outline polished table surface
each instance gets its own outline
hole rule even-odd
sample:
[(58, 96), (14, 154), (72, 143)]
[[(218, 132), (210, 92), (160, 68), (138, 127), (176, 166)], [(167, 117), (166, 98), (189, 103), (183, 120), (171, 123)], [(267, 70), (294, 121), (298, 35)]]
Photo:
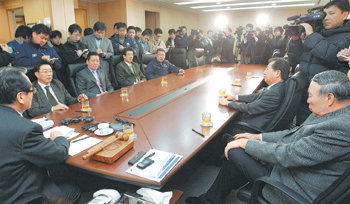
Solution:
[[(160, 189), (172, 175), (188, 161), (210, 141), (235, 115), (237, 111), (218, 105), (219, 89), (224, 88), (228, 94), (249, 94), (255, 92), (263, 80), (263, 73), (265, 66), (253, 65), (206, 65), (188, 69), (183, 77), (173, 73), (166, 76), (169, 83), (165, 86), (161, 84), (161, 78), (154, 79), (127, 87), (129, 96), (125, 98), (120, 96), (120, 89), (88, 100), (93, 111), (89, 113), (74, 112), (81, 109), (81, 103), (71, 105), (69, 110), (65, 112), (52, 112), (42, 116), (52, 119), (57, 126), (63, 118), (69, 118), (79, 116), (85, 117), (89, 115), (95, 116), (95, 122), (115, 122), (113, 117), (116, 113), (120, 118), (135, 122), (134, 131), (137, 135), (134, 147), (113, 164), (107, 164), (91, 160), (83, 160), (82, 155), (86, 154), (86, 150), (74, 156), (67, 159), (66, 163), (84, 170), (90, 173), (111, 179), (136, 185)], [(180, 161), (160, 183), (132, 175), (124, 172), (130, 167), (127, 163), (138, 151), (146, 151), (152, 148), (178, 154), (184, 156)], [(205, 138), (193, 132), (192, 129), (202, 131), (200, 124), (202, 112), (210, 112), (213, 125), (210, 129), (205, 130)], [(163, 103), (135, 117), (127, 115), (130, 111), (143, 107), (158, 99)], [(93, 135), (92, 133), (84, 132), (81, 128), (84, 122), (68, 125), (83, 134)], [(164, 102), (164, 98), (177, 91), (182, 91), (180, 95)], [(240, 78), (242, 86), (238, 87), (232, 86), (236, 78)], [(253, 77), (249, 79), (245, 78), (247, 72), (251, 72)], [(93, 136), (104, 140), (104, 137)]]

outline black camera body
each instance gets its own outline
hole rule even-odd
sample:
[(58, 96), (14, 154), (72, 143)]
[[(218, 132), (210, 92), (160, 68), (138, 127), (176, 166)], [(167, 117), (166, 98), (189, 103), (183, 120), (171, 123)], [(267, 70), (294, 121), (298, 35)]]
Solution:
[(295, 21), (289, 25), (285, 25), (284, 28), (286, 31), (286, 35), (299, 35), (303, 32), (305, 32), (305, 30), (303, 26), (302, 26), (298, 24), (304, 23), (308, 23), (312, 26), (314, 31), (317, 32), (321, 30), (323, 28), (322, 21), (326, 16), (327, 14), (323, 11), (323, 7), (318, 7), (314, 8), (308, 9), (308, 13), (303, 15), (299, 15), (291, 16), (287, 18), (287, 21)]

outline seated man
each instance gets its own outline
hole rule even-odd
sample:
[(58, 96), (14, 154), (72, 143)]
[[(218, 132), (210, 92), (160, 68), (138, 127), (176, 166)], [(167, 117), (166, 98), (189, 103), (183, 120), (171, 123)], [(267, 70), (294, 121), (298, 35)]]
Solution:
[[(262, 129), (268, 124), (269, 124), (277, 112), (278, 108), (282, 102), (285, 94), (284, 91), (285, 82), (289, 76), (289, 63), (282, 58), (272, 58), (264, 72), (264, 80), (269, 86), (264, 89), (262, 93), (257, 93), (246, 95), (235, 95), (237, 96), (227, 95), (219, 99), (219, 104), (239, 111), (243, 113), (239, 120), (242, 122), (246, 123), (250, 126)], [(244, 132), (249, 131), (245, 126), (235, 125), (233, 129), (233, 135)]]
[(115, 71), (117, 80), (121, 87), (124, 87), (132, 85), (132, 84), (140, 82), (146, 79), (142, 72), (140, 68), (140, 65), (135, 62), (133, 62), (134, 53), (132, 47), (128, 47), (124, 49), (123, 54), (124, 61), (121, 62), (116, 66)]
[(135, 50), (133, 51), (136, 52), (138, 48), (136, 42), (132, 39), (127, 36), (127, 26), (125, 23), (119, 22), (114, 25), (115, 33), (110, 39), (112, 43), (115, 55), (121, 55), (126, 47), (131, 47)]
[(146, 70), (146, 76), (148, 80), (151, 79), (158, 78), (158, 77), (166, 75), (170, 73), (178, 73), (178, 72), (183, 69), (177, 67), (169, 62), (169, 61), (165, 59), (166, 55), (166, 51), (164, 49), (160, 48), (156, 51), (156, 58), (154, 59), (147, 65)]
[(152, 50), (152, 48), (150, 42), (149, 42), (151, 34), (146, 30), (145, 29), (142, 33), (141, 38), (139, 39), (141, 39), (140, 43), (142, 50), (143, 51), (139, 53), (147, 54), (151, 54)]
[(35, 91), (27, 76), (19, 69), (7, 68), (0, 71), (0, 130), (2, 134), (0, 138), (0, 148), (2, 153), (0, 155), (0, 176), (1, 180), (0, 185), (0, 197), (1, 203), (7, 204), (12, 203), (28, 203), (23, 200), (29, 196), (44, 195), (49, 199), (49, 203), (77, 203), (80, 197), (80, 193), (79, 189), (72, 185), (60, 183), (56, 184), (50, 175), (49, 177), (45, 168), (54, 165), (64, 162), (68, 157), (68, 151), (70, 143), (66, 138), (62, 137), (62, 133), (55, 131), (50, 133), (50, 138), (43, 137), (43, 130), (40, 125), (22, 117), (23, 112), (31, 106), (33, 94)]
[(52, 67), (51, 64), (43, 60), (39, 60), (37, 64), (34, 67), (34, 71), (37, 81), (33, 82), (33, 86), (37, 91), (33, 96), (32, 104), (31, 108), (27, 112), (29, 117), (34, 117), (53, 111), (64, 111), (69, 109), (68, 106), (75, 103), (79, 101), (84, 101), (88, 99), (85, 94), (80, 94), (77, 98), (73, 98), (68, 92), (60, 81), (53, 79)]
[[(15, 54), (14, 66), (23, 66), (25, 67), (34, 66), (36, 62), (42, 59), (47, 61), (51, 63), (53, 67), (56, 72), (61, 69), (61, 60), (56, 51), (51, 47), (47, 43), (51, 32), (48, 27), (43, 24), (38, 24), (32, 27), (32, 39), (27, 43), (25, 43), (17, 47), (17, 50)], [(31, 80), (34, 79), (30, 76)]]
[(161, 38), (163, 33), (161, 29), (160, 28), (156, 28), (154, 31), (154, 33), (153, 38), (149, 41), (151, 45), (153, 55), (154, 54), (156, 54), (156, 51), (160, 48), (164, 49), (166, 53), (167, 51), (168, 53), (168, 49), (167, 49), (165, 44), (163, 40)]
[(11, 61), (11, 56), (9, 52), (9, 47), (5, 44), (0, 44), (0, 67), (5, 66), (7, 66)]
[[(235, 136), (235, 140), (227, 144), (225, 151), (225, 156), (229, 160), (225, 161), (216, 179), (208, 191), (198, 198), (186, 198), (186, 204), (199, 203), (203, 204), (208, 203), (221, 203), (226, 195), (230, 193), (231, 189), (237, 189), (248, 182), (252, 182), (257, 178), (263, 176), (268, 176), (286, 185), (298, 193), (311, 202), (321, 193), (326, 189), (348, 169), (350, 165), (350, 160), (349, 156), (350, 150), (350, 91), (350, 82), (348, 77), (343, 73), (334, 70), (322, 72), (314, 76), (309, 87), (309, 95), (308, 99), (309, 107), (313, 114), (300, 126), (290, 130), (258, 134), (239, 134)], [(277, 192), (266, 185), (263, 189), (263, 195), (265, 199), (271, 203), (288, 203), (289, 199), (284, 195)]]
[(86, 45), (88, 48), (90, 52), (96, 52), (101, 57), (100, 64), (102, 70), (107, 74), (109, 73), (109, 65), (107, 59), (114, 55), (113, 48), (112, 44), (110, 40), (103, 35), (105, 35), (106, 27), (104, 23), (99, 21), (94, 24), (93, 28), (94, 34), (86, 36), (83, 38), (82, 43)]
[(92, 98), (99, 95), (104, 93), (113, 91), (113, 88), (108, 78), (108, 74), (103, 70), (100, 68), (100, 59), (99, 55), (95, 52), (89, 52), (86, 62), (88, 66), (76, 74), (76, 87), (79, 94), (86, 94), (88, 98)]

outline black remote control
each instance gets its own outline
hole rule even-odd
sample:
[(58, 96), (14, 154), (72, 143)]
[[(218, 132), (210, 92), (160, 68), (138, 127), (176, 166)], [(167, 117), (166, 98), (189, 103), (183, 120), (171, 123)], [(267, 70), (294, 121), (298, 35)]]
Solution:
[(115, 116), (114, 115), (114, 119), (119, 122), (124, 123), (133, 124), (131, 125), (135, 126), (135, 124), (129, 121), (125, 120), (122, 119)]
[(147, 152), (141, 151), (136, 154), (138, 155), (136, 155), (128, 161), (128, 164), (133, 165), (139, 161), (146, 153)]

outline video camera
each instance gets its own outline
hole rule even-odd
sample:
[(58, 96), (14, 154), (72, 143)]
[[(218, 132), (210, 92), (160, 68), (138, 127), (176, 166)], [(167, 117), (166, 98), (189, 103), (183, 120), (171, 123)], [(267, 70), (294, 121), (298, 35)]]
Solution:
[(297, 15), (291, 16), (287, 18), (287, 21), (295, 21), (290, 25), (286, 25), (283, 27), (286, 31), (286, 35), (299, 35), (303, 32), (305, 31), (304, 27), (298, 24), (304, 23), (308, 23), (312, 26), (314, 31), (317, 32), (322, 28), (322, 19), (325, 18), (326, 14), (323, 10), (323, 7), (318, 7), (314, 8), (308, 9), (308, 13), (303, 15)]
[(192, 28), (190, 36), (191, 35), (192, 37), (196, 37), (196, 39), (200, 39), (201, 38), (200, 31), (201, 30), (197, 30), (193, 29)]

